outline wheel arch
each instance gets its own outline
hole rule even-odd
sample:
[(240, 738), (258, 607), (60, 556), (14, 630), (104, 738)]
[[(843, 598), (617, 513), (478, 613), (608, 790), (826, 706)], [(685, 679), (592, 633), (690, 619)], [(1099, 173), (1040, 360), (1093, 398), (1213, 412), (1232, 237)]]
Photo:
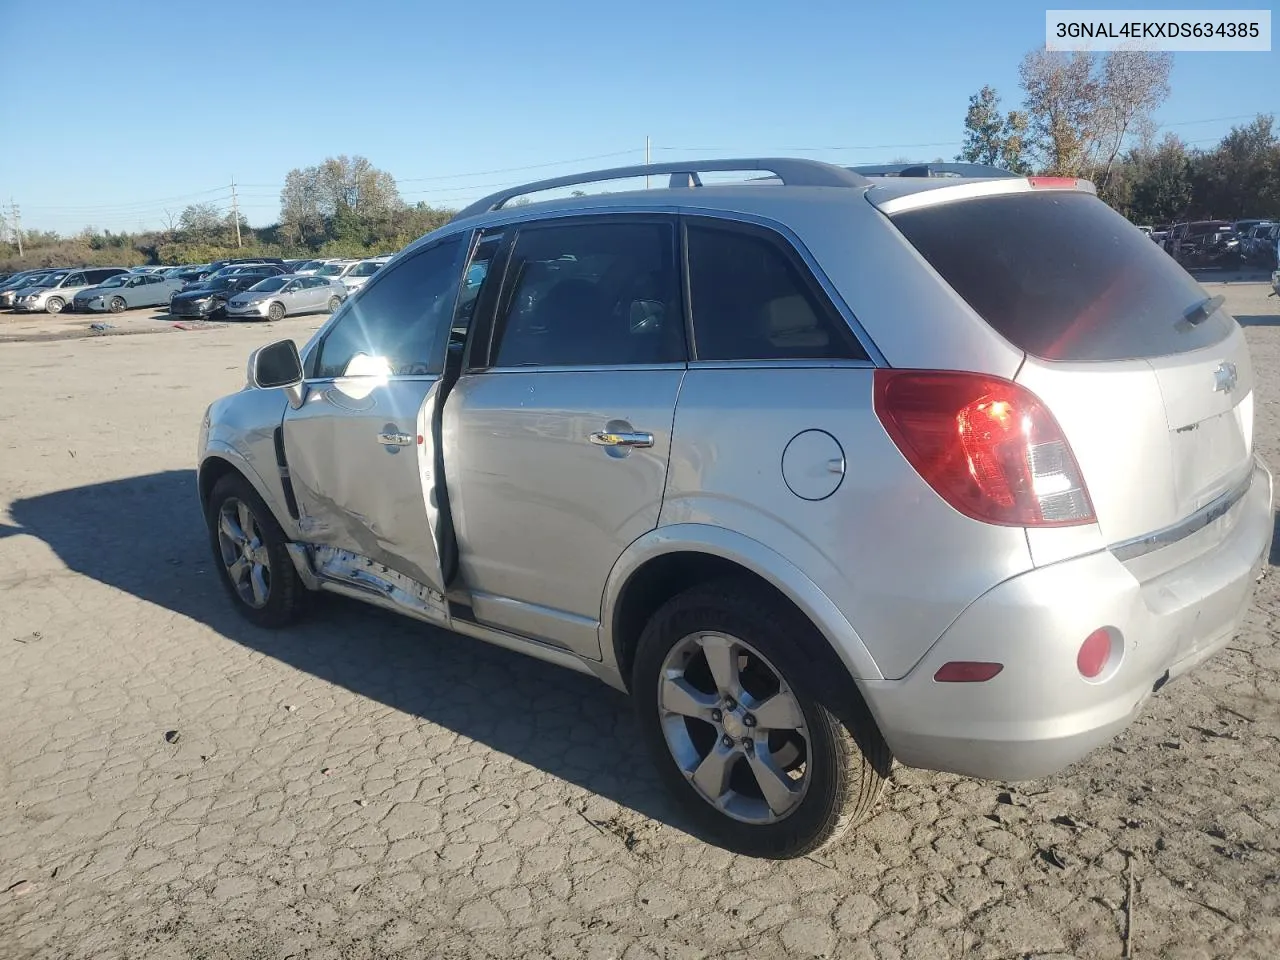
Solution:
[[(882, 674), (854, 628), (827, 596), (792, 563), (759, 542), (719, 527), (696, 524), (680, 524), (657, 529), (633, 543), (614, 566), (606, 583), (600, 623), (602, 664), (624, 690), (628, 687), (636, 645), (644, 625), (655, 610), (673, 596), (703, 581), (738, 576), (755, 588), (772, 593), (795, 610), (814, 628), (811, 636), (800, 638), (808, 658), (825, 678), (847, 680), (882, 679)], [(848, 685), (838, 683), (846, 694)]]
[(199, 501), (203, 510), (207, 505), (209, 497), (218, 481), (229, 474), (237, 474), (246, 479), (262, 499), (283, 531), (292, 539), (296, 534), (296, 524), (287, 510), (282, 510), (277, 497), (272, 493), (256, 470), (239, 454), (231, 448), (220, 444), (216, 446), (211, 446), (202, 459), (197, 472), (197, 485)]

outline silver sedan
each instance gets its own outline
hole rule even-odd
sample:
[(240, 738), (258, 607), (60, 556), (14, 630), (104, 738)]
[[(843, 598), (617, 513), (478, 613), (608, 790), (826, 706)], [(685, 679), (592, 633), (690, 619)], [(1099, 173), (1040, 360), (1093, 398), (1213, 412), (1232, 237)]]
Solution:
[(336, 310), (347, 296), (347, 290), (341, 283), (324, 277), (280, 275), (264, 279), (228, 301), (225, 312), (228, 317), (242, 317), (278, 321), (287, 315)]

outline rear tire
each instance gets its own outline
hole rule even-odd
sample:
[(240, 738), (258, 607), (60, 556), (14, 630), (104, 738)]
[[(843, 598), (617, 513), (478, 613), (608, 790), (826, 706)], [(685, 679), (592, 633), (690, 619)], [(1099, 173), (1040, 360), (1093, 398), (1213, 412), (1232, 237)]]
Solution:
[[(643, 734), (664, 781), (696, 824), (725, 848), (753, 857), (796, 858), (826, 845), (869, 815), (879, 798), (892, 761), (889, 750), (863, 703), (823, 704), (813, 692), (823, 686), (813, 672), (822, 669), (807, 658), (796, 638), (814, 627), (797, 611), (742, 581), (726, 579), (697, 586), (668, 601), (648, 621), (637, 646), (631, 689)], [(739, 684), (732, 697), (724, 692)]]
[(327, 313), (333, 313), (338, 309), (342, 302), (342, 301), (339, 297), (335, 295), (328, 300), (327, 307)]
[(250, 483), (238, 473), (230, 473), (218, 480), (208, 498), (205, 514), (212, 552), (220, 580), (238, 612), (255, 625), (266, 628), (280, 628), (294, 622), (302, 613), (306, 592), (287, 550), (287, 538), (269, 509)]
[(123, 312), (126, 308), (126, 302), (120, 297), (116, 296), (111, 299), (109, 303), (109, 309), (111, 313), (117, 314)]
[(270, 322), (279, 322), (285, 315), (285, 308), (280, 302), (274, 302), (269, 305), (267, 317)]
[(46, 302), (46, 312), (52, 315), (59, 314), (65, 307), (65, 301), (58, 297), (51, 297)]

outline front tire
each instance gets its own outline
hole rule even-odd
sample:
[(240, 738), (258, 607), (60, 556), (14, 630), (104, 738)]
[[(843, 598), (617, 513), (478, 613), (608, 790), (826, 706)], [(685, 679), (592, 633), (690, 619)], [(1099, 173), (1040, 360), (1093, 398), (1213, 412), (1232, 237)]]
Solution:
[(269, 321), (274, 322), (280, 321), (285, 315), (285, 308), (280, 302), (274, 302), (269, 305), (267, 316)]
[(112, 298), (109, 303), (109, 309), (111, 313), (116, 314), (123, 312), (126, 308), (126, 303), (122, 298), (117, 296)]
[(51, 297), (46, 302), (46, 310), (48, 314), (55, 315), (61, 313), (65, 307), (65, 301), (57, 297)]
[(287, 550), (287, 538), (265, 503), (245, 477), (233, 473), (223, 477), (215, 484), (206, 504), (206, 521), (219, 578), (240, 614), (259, 627), (278, 628), (294, 622), (301, 613), (305, 591)]
[(695, 587), (667, 602), (650, 620), (639, 639), (632, 677), (632, 691), (643, 733), (663, 778), (692, 819), (724, 848), (753, 857), (790, 858), (807, 854), (832, 841), (872, 811), (892, 762), (887, 746), (862, 703), (825, 705), (815, 696), (817, 666), (803, 655), (797, 636), (814, 628), (797, 611), (732, 578)]

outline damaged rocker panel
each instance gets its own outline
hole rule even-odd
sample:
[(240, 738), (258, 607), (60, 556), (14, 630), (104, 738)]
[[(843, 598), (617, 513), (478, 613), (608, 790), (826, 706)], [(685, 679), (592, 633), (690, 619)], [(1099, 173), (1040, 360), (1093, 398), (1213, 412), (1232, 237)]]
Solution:
[(443, 624), (449, 621), (448, 609), (443, 595), (415, 580), (359, 554), (328, 545), (289, 543), (288, 549), (300, 576), (308, 587), (342, 593), (349, 591), (334, 588), (339, 586), (346, 587), (361, 599), (378, 600), (382, 605), (417, 618)]

